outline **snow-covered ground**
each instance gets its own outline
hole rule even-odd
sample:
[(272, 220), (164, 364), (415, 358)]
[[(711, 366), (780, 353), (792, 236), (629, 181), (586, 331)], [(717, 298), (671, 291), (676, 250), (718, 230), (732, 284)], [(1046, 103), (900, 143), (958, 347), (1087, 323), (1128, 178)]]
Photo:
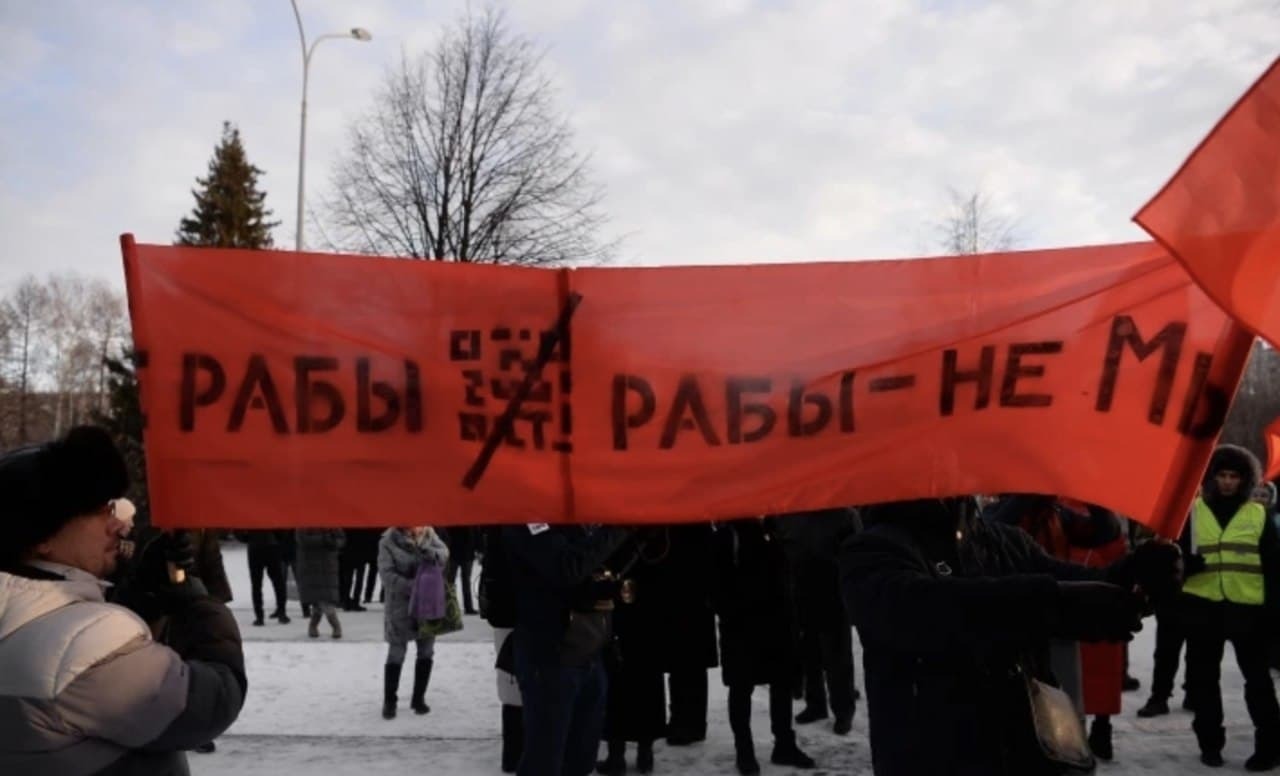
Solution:
[[(321, 624), (321, 639), (309, 640), (295, 600), (291, 604), (292, 624), (253, 627), (244, 546), (228, 542), (223, 551), (236, 600), (232, 603), (243, 632), (250, 685), (248, 700), (237, 723), (219, 740), (215, 754), (190, 756), (194, 776), (306, 774), (320, 776), (426, 773), (444, 776), (499, 775), (499, 708), (496, 696), (490, 628), (477, 617), (466, 617), (466, 628), (437, 642), (435, 669), (427, 699), (433, 711), (419, 718), (407, 709), (411, 667), (402, 679), (400, 715), (390, 722), (380, 718), (382, 670), (385, 655), (381, 607), (375, 602), (367, 613), (341, 613), (344, 639), (331, 640), (327, 624)], [(1139, 720), (1134, 713), (1143, 702), (1151, 671), (1154, 622), (1150, 621), (1131, 647), (1132, 672), (1144, 682), (1143, 692), (1126, 694), (1124, 714), (1115, 720), (1116, 761), (1100, 766), (1099, 774), (1203, 774), (1187, 713), (1179, 711), (1153, 720)], [(656, 773), (735, 773), (724, 689), (713, 670), (708, 741), (691, 747), (671, 748), (659, 741), (655, 749)], [(852, 735), (842, 738), (829, 731), (829, 722), (797, 727), (802, 747), (816, 759), (820, 768), (810, 774), (871, 774), (865, 712), (860, 706)], [(1222, 672), (1228, 731), (1225, 772), (1243, 772), (1243, 761), (1252, 752), (1252, 731), (1243, 702), (1242, 680), (1228, 652)], [(770, 743), (766, 692), (756, 691), (753, 727), (764, 774), (793, 772), (767, 763)], [(265, 592), (268, 611), (274, 605), (269, 583)]]

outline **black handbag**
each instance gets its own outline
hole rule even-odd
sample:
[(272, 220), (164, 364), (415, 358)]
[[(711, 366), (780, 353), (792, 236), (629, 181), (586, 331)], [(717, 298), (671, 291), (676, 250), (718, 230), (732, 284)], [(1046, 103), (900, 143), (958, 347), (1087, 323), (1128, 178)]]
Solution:
[(591, 611), (587, 612), (571, 611), (561, 644), (561, 665), (575, 667), (585, 666), (608, 646), (612, 639), (611, 612)]

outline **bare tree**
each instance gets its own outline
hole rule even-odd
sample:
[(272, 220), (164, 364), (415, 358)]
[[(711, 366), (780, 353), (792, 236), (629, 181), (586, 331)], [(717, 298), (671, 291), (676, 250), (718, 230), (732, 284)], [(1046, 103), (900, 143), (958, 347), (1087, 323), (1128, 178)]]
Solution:
[(1266, 451), (1263, 434), (1265, 429), (1271, 422), (1280, 417), (1280, 353), (1259, 340), (1255, 344), (1243, 379), (1227, 417), (1221, 440), (1247, 447), (1265, 461)]
[(50, 358), (49, 375), (56, 400), (54, 408), (54, 434), (59, 433), (68, 426), (84, 421), (101, 408), (105, 400), (106, 379), (104, 359), (120, 346), (123, 329), (123, 301), (102, 279), (89, 279), (73, 274), (51, 276), (46, 283), (47, 339)]
[(965, 255), (1012, 250), (1022, 241), (1017, 229), (1016, 221), (996, 211), (988, 195), (982, 192), (962, 193), (955, 189), (949, 189), (950, 209), (945, 218), (935, 224), (940, 246), (947, 255)]
[(123, 296), (101, 279), (88, 279), (71, 273), (39, 279), (28, 276), (0, 303), (0, 344), (4, 345), (0, 374), (0, 444), (21, 444), (54, 435), (73, 424), (86, 421), (105, 407), (107, 390), (105, 358), (122, 352), (127, 334)]
[(18, 445), (30, 441), (30, 414), (32, 410), (32, 395), (38, 372), (42, 366), (42, 352), (38, 346), (44, 334), (48, 294), (45, 286), (32, 275), (23, 279), (5, 302), (3, 312), (9, 337), (4, 366), (16, 398), (14, 440)]
[(86, 302), (86, 315), (90, 340), (93, 351), (93, 361), (96, 371), (93, 387), (95, 397), (93, 411), (104, 412), (108, 409), (109, 377), (108, 361), (118, 356), (130, 344), (125, 302), (121, 295), (104, 282), (98, 281), (90, 285)]
[(443, 34), (435, 50), (415, 60), (405, 57), (388, 73), (371, 112), (351, 126), (349, 148), (340, 158), (333, 175), (333, 191), (324, 208), (335, 246), (369, 253), (430, 259), (538, 266), (605, 261), (615, 246), (600, 240), (602, 190), (588, 179), (586, 156), (573, 151), (571, 127), (555, 110), (553, 86), (539, 70), (542, 56), (531, 41), (509, 30), (501, 13), (490, 9), (477, 19), (468, 13)]

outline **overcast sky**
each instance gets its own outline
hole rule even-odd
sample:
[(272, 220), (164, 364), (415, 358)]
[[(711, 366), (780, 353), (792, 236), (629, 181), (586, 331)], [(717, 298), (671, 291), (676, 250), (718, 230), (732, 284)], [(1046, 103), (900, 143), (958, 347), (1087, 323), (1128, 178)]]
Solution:
[[(1020, 224), (1026, 248), (1141, 239), (1129, 217), (1157, 190), (1218, 117), (1280, 52), (1280, 2), (1273, 0), (1014, 0), (1003, 2), (936, 0), (507, 0), (510, 25), (546, 46), (545, 66), (606, 195), (612, 234), (623, 236), (622, 264), (720, 263), (899, 257), (935, 251), (931, 225), (947, 210), (947, 187), (983, 191)], [(132, 230), (142, 242), (170, 242), (226, 119), (237, 123), (278, 220), (277, 244), (292, 246), (301, 68), (296, 28), (288, 0), (0, 0), (0, 176), (1, 290), (28, 273), (74, 270), (122, 283), (117, 235)], [(310, 203), (318, 203), (349, 121), (364, 111), (383, 72), (405, 52), (420, 53), (465, 7), (464, 0), (299, 0), (309, 36), (363, 25), (373, 32), (373, 42), (328, 41), (318, 49), (311, 71), (308, 171)]]

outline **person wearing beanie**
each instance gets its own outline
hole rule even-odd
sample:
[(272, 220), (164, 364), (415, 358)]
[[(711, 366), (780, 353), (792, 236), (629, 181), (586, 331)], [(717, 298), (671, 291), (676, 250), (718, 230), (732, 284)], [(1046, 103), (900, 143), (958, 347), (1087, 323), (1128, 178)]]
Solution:
[(130, 577), (137, 610), (104, 600), (127, 543), (129, 504), (123, 497), (129, 483), (124, 461), (105, 430), (78, 426), (56, 441), (0, 455), (0, 521), (6, 537), (0, 548), (0, 681), (0, 773), (97, 774), (188, 774), (185, 751), (213, 740), (236, 720), (247, 691), (243, 654), (236, 622), (224, 604), (209, 596), (199, 579), (184, 572), (195, 563), (189, 537), (164, 535), (147, 543), (133, 560)]
[(1186, 565), (1187, 678), (1189, 695), (1194, 699), (1194, 728), (1204, 765), (1222, 767), (1225, 738), (1220, 681), (1220, 667), (1226, 641), (1231, 641), (1245, 685), (1245, 701), (1255, 729), (1255, 753), (1244, 763), (1248, 771), (1265, 771), (1280, 766), (1280, 710), (1268, 664), (1268, 642), (1273, 610), (1280, 601), (1280, 535), (1263, 507), (1250, 499), (1260, 478), (1260, 463), (1246, 448), (1223, 444), (1214, 451), (1202, 485), (1202, 495), (1193, 502), (1190, 536), (1191, 550)]

